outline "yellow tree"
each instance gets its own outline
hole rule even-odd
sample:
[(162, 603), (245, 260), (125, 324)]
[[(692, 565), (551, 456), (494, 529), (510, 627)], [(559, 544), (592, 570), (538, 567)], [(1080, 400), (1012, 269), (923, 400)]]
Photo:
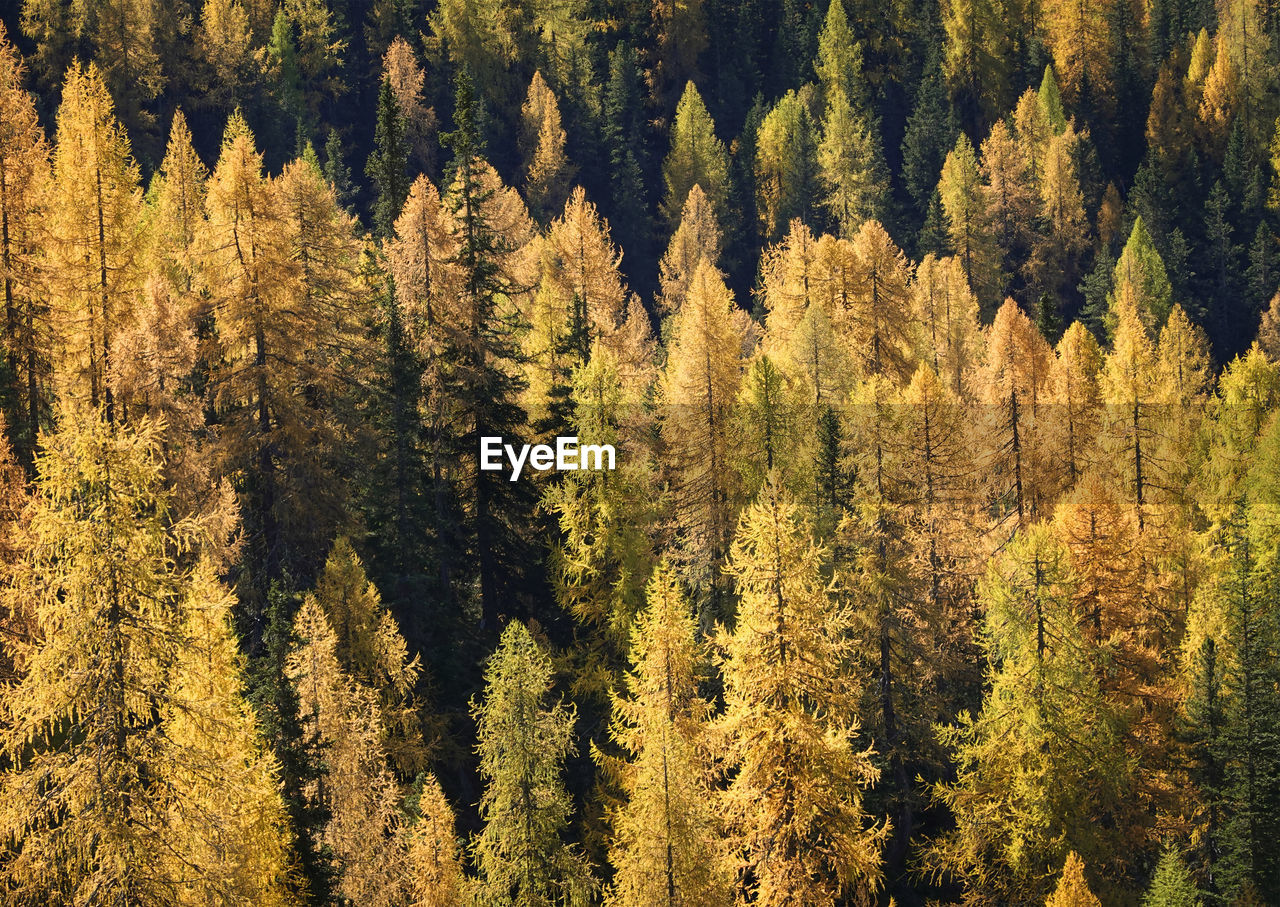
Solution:
[(991, 224), (1001, 255), (1003, 268), (1007, 271), (1026, 254), (1034, 235), (1038, 199), (1029, 161), (1014, 131), (1004, 118), (996, 122), (981, 146), (981, 173), (985, 184)]
[(719, 588), (720, 563), (727, 552), (736, 498), (728, 466), (729, 460), (731, 407), (737, 396), (742, 367), (742, 334), (735, 329), (733, 297), (715, 268), (704, 259), (693, 275), (686, 300), (671, 324), (668, 357), (661, 384), (666, 416), (662, 426), (663, 439), (670, 452), (677, 516), (688, 554), (714, 594)]
[(1073, 485), (1097, 459), (1099, 436), (1103, 422), (1103, 405), (1100, 379), (1102, 355), (1096, 340), (1084, 325), (1077, 321), (1068, 328), (1059, 342), (1049, 376), (1049, 394), (1055, 416), (1048, 427), (1052, 455), (1059, 465), (1060, 482), (1065, 488)]
[(110, 94), (96, 66), (75, 67), (68, 71), (58, 118), (51, 196), (48, 248), (51, 283), (51, 307), (60, 324), (57, 382), (62, 396), (104, 406), (108, 421), (123, 413), (116, 413), (114, 388), (116, 363), (111, 349), (118, 336), (130, 323), (141, 288), (144, 244), (139, 173), (122, 126), (114, 119)]
[(887, 204), (886, 194), (888, 185), (878, 136), (866, 116), (857, 113), (845, 91), (838, 87), (829, 92), (817, 154), (820, 181), (825, 193), (822, 202), (844, 238), (852, 238), (865, 220), (883, 218)]
[(1076, 852), (1072, 851), (1067, 857), (1057, 886), (1045, 902), (1045, 907), (1101, 907), (1101, 903), (1088, 886), (1084, 863)]
[(850, 612), (836, 602), (822, 575), (825, 552), (813, 545), (809, 528), (799, 520), (795, 503), (771, 480), (742, 518), (733, 547), (731, 566), (741, 598), (734, 631), (721, 636), (726, 707), (717, 727), (727, 740), (726, 762), (732, 777), (723, 802), (733, 845), (742, 854), (741, 880), (749, 903), (761, 905), (834, 905), (842, 895), (868, 896), (881, 883), (880, 851), (888, 825), (871, 820), (863, 807), (863, 791), (878, 780), (870, 749), (858, 749), (857, 689), (840, 667), (850, 655)]
[(911, 299), (909, 289), (911, 270), (905, 255), (896, 245), (879, 221), (865, 221), (851, 243), (841, 242), (833, 247), (834, 259), (829, 266), (838, 274), (847, 273), (851, 279), (848, 293), (841, 292), (839, 306), (832, 316), (833, 323), (844, 335), (854, 355), (861, 358), (864, 373), (884, 376), (895, 381), (907, 381), (911, 372)]
[(704, 258), (714, 267), (719, 260), (723, 239), (722, 233), (710, 200), (700, 186), (696, 185), (689, 191), (681, 216), (680, 225), (676, 230), (660, 263), (660, 289), (656, 304), (661, 315), (668, 316), (679, 310), (687, 294), (692, 277)]
[(728, 196), (728, 155), (724, 143), (715, 135), (714, 124), (694, 83), (689, 81), (680, 100), (671, 129), (672, 147), (662, 165), (665, 192), (661, 208), (664, 216), (673, 230), (679, 226), (690, 191), (696, 184), (705, 193), (717, 221), (724, 221)]
[(0, 872), (7, 897), (18, 903), (126, 903), (144, 905), (284, 902), (286, 842), (273, 762), (258, 747), (252, 714), (240, 695), (233, 639), (225, 622), (230, 597), (213, 579), (207, 566), (190, 566), (217, 527), (201, 520), (172, 519), (156, 425), (145, 418), (128, 429), (108, 423), (100, 412), (69, 409), (57, 434), (45, 436), (23, 559), (5, 589), (8, 610), (31, 608), (39, 631), (20, 646), (25, 675), (7, 695), (3, 733), (5, 769), (0, 778), (0, 832), (7, 845)]
[(1041, 509), (1045, 501), (1038, 407), (1047, 400), (1046, 385), (1053, 352), (1034, 325), (1010, 298), (1001, 306), (988, 332), (986, 364), (982, 378), (982, 401), (988, 405), (984, 410), (985, 452), (992, 460), (989, 478), (1000, 521), (1013, 513), (1018, 527), (1025, 526)]
[(915, 333), (914, 351), (917, 361), (929, 366), (959, 400), (972, 397), (977, 371), (982, 363), (983, 339), (978, 317), (978, 304), (966, 281), (960, 261), (950, 256), (940, 259), (930, 253), (919, 264), (911, 284), (911, 310)]
[(967, 282), (984, 306), (991, 305), (1001, 292), (1002, 280), (992, 241), (987, 187), (983, 185), (976, 155), (967, 137), (962, 132), (953, 150), (948, 153), (941, 174), (939, 189), (953, 249), (963, 268)]
[(1158, 376), (1155, 346), (1130, 295), (1126, 293), (1116, 299), (1117, 319), (1113, 347), (1105, 361), (1102, 382), (1104, 400), (1108, 407), (1108, 424), (1104, 442), (1129, 493), (1140, 531), (1145, 527), (1149, 488), (1156, 476), (1153, 456), (1156, 446), (1155, 406)]
[(399, 823), (399, 790), (388, 766), (377, 692), (346, 674), (338, 658), (338, 637), (315, 595), (306, 595), (292, 623), (295, 645), (288, 655), (284, 670), (296, 697), (302, 737), (309, 757), (322, 769), (303, 786), (302, 797), (307, 807), (326, 817), (310, 845), (318, 852), (327, 848), (332, 853), (337, 874), (337, 891), (342, 897), (373, 907), (390, 907), (398, 903), (403, 876), (403, 852), (396, 839)]
[(565, 203), (572, 175), (572, 169), (565, 152), (565, 134), (556, 97), (539, 72), (535, 71), (521, 113), (522, 144), (525, 162), (524, 174), (525, 196), (530, 212), (539, 223), (545, 225)]
[(404, 207), (395, 224), (395, 234), (387, 243), (385, 248), (399, 303), (405, 313), (407, 330), (425, 354), (425, 346), (435, 337), (434, 326), (440, 315), (434, 302), (439, 293), (434, 284), (442, 277), (439, 273), (452, 250), (438, 190), (426, 176), (419, 176), (412, 185)]
[(45, 198), (50, 176), (49, 150), (38, 120), (32, 97), (22, 88), (25, 75), (20, 56), (0, 25), (0, 283), (3, 287), (5, 329), (4, 342), (11, 402), (5, 416), (19, 461), (31, 465), (41, 424), (47, 417), (50, 390), (48, 384), (52, 341), (47, 300), (47, 277), (39, 254), (45, 237)]
[(409, 658), (407, 646), (392, 615), (383, 604), (377, 588), (368, 579), (363, 564), (348, 539), (341, 537), (334, 542), (313, 594), (328, 620), (335, 639), (335, 654), (344, 672), (377, 694), (383, 747), (389, 755), (392, 764), (403, 777), (411, 777), (424, 767), (425, 757), (422, 729), (414, 694), (421, 670), (419, 657)]
[(647, 605), (634, 629), (630, 670), (625, 677), (623, 694), (615, 696), (610, 735), (627, 756), (618, 766), (626, 799), (613, 817), (614, 837), (609, 854), (617, 872), (606, 902), (619, 907), (639, 907), (729, 903), (731, 878), (710, 787), (705, 735), (710, 706), (698, 696), (697, 671), (704, 657), (696, 640), (696, 624), (674, 568), (665, 561), (657, 567), (647, 588)]
[(1084, 207), (1084, 200), (1076, 165), (1079, 137), (1069, 124), (1065, 130), (1052, 136), (1046, 145), (1043, 175), (1039, 183), (1040, 215), (1045, 234), (1033, 247), (1031, 259), (1027, 264), (1031, 285), (1052, 299), (1059, 297), (1064, 284), (1072, 285), (1076, 267), (1076, 259), (1086, 246), (1088, 227)]
[(183, 653), (176, 667), (166, 717), (168, 738), (188, 756), (174, 767), (177, 796), (169, 811), (174, 843), (171, 872), (182, 881), (180, 903), (194, 907), (212, 902), (278, 905), (290, 904), (285, 890), (292, 870), (288, 842), (288, 818), (280, 792), (279, 766), (261, 742), (256, 714), (245, 699), (240, 679), (244, 666), (230, 618), (236, 597), (219, 582), (210, 561), (202, 559), (191, 575), (186, 595)]
[(416, 784), (416, 800), (415, 817), (411, 823), (403, 827), (402, 834), (405, 850), (405, 867), (409, 907), (449, 907), (464, 902), (465, 880), (462, 870), (454, 811), (446, 799), (437, 779), (432, 775), (423, 775)]
[(1114, 34), (1109, 21), (1110, 7), (1104, 0), (1050, 0), (1042, 10), (1046, 41), (1052, 54), (1057, 76), (1060, 80), (1065, 100), (1072, 104), (1105, 101), (1109, 97)]

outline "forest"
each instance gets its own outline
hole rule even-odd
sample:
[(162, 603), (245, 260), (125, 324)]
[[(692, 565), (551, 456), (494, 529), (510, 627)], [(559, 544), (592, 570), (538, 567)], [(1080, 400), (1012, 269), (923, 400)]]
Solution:
[[(1246, 907), (1280, 902), (1280, 1), (1243, 0), (16, 0), (0, 7), (0, 898), (11, 907), (817, 907), (963, 905)], [(485, 471), (483, 438), (616, 447), (613, 469)]]

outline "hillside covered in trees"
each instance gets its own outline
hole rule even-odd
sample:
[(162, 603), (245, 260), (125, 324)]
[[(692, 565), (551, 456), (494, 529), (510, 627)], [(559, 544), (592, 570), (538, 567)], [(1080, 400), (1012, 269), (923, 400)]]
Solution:
[[(26, 0), (0, 7), (0, 905), (202, 905), (821, 907), (825, 905), (1280, 905), (1280, 5), (1270, 0), (438, 0)], [(480, 469), (481, 437), (517, 444), (568, 436), (618, 449), (615, 470), (509, 474)]]

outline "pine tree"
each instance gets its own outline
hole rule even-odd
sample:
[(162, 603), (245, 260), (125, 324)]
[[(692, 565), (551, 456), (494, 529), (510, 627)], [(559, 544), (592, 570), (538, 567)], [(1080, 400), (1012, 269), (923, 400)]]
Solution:
[(1170, 283), (1162, 260), (1140, 215), (1135, 221), (1130, 236), (1116, 265), (1113, 280), (1114, 289), (1109, 299), (1109, 310), (1106, 323), (1109, 334), (1117, 331), (1120, 301), (1126, 299), (1126, 304), (1132, 306), (1147, 331), (1157, 331), (1167, 317), (1172, 303)]
[(847, 891), (863, 896), (880, 885), (880, 849), (888, 831), (887, 824), (870, 822), (863, 805), (863, 791), (878, 780), (870, 749), (855, 749), (857, 692), (838, 668), (849, 655), (850, 612), (833, 600), (821, 567), (825, 553), (810, 542), (810, 530), (798, 520), (796, 504), (771, 480), (742, 518), (730, 561), (741, 599), (734, 632), (723, 634), (726, 710), (718, 725), (729, 741), (727, 762), (734, 774), (723, 801), (734, 844), (745, 855), (741, 881), (755, 905), (832, 904)]
[(573, 172), (565, 151), (565, 133), (561, 125), (560, 109), (554, 94), (539, 72), (535, 72), (521, 111), (525, 196), (531, 213), (539, 223), (545, 225), (565, 204)]
[(48, 146), (39, 125), (33, 99), (22, 87), (25, 75), (20, 56), (0, 26), (0, 284), (3, 288), (5, 369), (3, 381), (3, 407), (15, 454), (27, 468), (33, 463), (38, 432), (48, 419), (49, 393), (48, 383), (52, 340), (47, 303), (46, 276), (39, 254), (44, 235), (42, 194), (47, 188), (50, 175)]
[(989, 0), (950, 0), (942, 7), (942, 23), (946, 33), (944, 69), (962, 123), (966, 130), (974, 134), (983, 132), (994, 113), (1004, 106), (1009, 76), (1009, 24), (1004, 18), (1001, 8)]
[(649, 160), (646, 145), (646, 124), (639, 66), (634, 49), (628, 44), (622, 43), (609, 53), (609, 76), (604, 95), (605, 124), (603, 130), (610, 170), (608, 211), (620, 246), (627, 251), (628, 260), (633, 263), (627, 269), (633, 283), (638, 285), (642, 275), (653, 266), (651, 197), (644, 177)]
[(704, 739), (710, 706), (697, 695), (697, 671), (703, 656), (696, 641), (693, 614), (672, 566), (664, 561), (654, 572), (646, 592), (647, 605), (635, 628), (631, 652), (631, 670), (625, 677), (625, 695), (615, 696), (610, 735), (629, 757), (621, 767), (627, 799), (614, 817), (615, 838), (609, 856), (617, 871), (606, 903), (627, 907), (726, 903), (729, 899), (730, 879), (708, 781)]
[(18, 605), (32, 608), (40, 632), (19, 646), (26, 672), (6, 700), (4, 794), (0, 820), (9, 851), (0, 868), (7, 895), (21, 903), (199, 904), (225, 900), (284, 904), (285, 841), (271, 760), (261, 754), (235, 678), (234, 648), (224, 621), (230, 599), (207, 570), (190, 566), (216, 526), (191, 520), (170, 521), (170, 497), (163, 484), (158, 427), (144, 419), (128, 429), (108, 423), (99, 412), (68, 409), (59, 433), (45, 436), (24, 556), (6, 590), (8, 613)]
[(935, 60), (926, 63), (923, 77), (916, 91), (915, 103), (907, 122), (902, 144), (902, 182), (915, 205), (917, 223), (924, 218), (928, 209), (947, 155), (956, 143), (957, 126), (948, 100), (940, 62)]
[(690, 80), (684, 89), (671, 129), (672, 145), (662, 167), (665, 191), (660, 209), (672, 232), (679, 226), (690, 190), (696, 185), (701, 187), (718, 222), (723, 222), (727, 212), (728, 184), (728, 155), (724, 144), (716, 137), (714, 124), (694, 83)]
[(375, 150), (368, 161), (366, 172), (375, 185), (376, 195), (373, 214), (376, 235), (386, 238), (392, 234), (396, 220), (400, 215), (409, 191), (409, 182), (407, 172), (407, 150), (404, 138), (404, 125), (398, 101), (388, 78), (384, 77), (379, 91), (377, 123), (375, 135)]
[(585, 903), (593, 886), (584, 858), (562, 839), (573, 806), (561, 779), (563, 760), (573, 752), (574, 708), (561, 702), (549, 705), (553, 665), (521, 622), (509, 622), (486, 669), (484, 698), (471, 704), (477, 726), (480, 772), (486, 783), (479, 810), (485, 826), (471, 845), (479, 875), (478, 894), (482, 903), (519, 906), (561, 903)]

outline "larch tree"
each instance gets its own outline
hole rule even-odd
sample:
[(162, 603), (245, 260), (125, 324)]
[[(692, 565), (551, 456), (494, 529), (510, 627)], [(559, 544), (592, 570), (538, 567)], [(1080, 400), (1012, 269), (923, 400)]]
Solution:
[(481, 903), (517, 907), (553, 904), (580, 905), (588, 903), (594, 886), (583, 856), (562, 840), (573, 805), (561, 777), (564, 760), (573, 750), (574, 708), (562, 702), (549, 703), (553, 672), (551, 661), (521, 622), (509, 622), (486, 669), (484, 697), (471, 706), (477, 725), (480, 772), (486, 783), (479, 810), (485, 827), (472, 841), (473, 859), (478, 870), (477, 895)]
[(428, 106), (424, 96), (425, 72), (417, 60), (413, 48), (402, 36), (397, 35), (388, 46), (382, 58), (383, 72), (395, 96), (404, 129), (404, 138), (409, 154), (409, 163), (419, 170), (433, 171), (436, 157), (437, 118), (433, 108)]
[(985, 308), (992, 305), (1000, 292), (1001, 280), (991, 233), (987, 188), (983, 185), (976, 155), (967, 137), (961, 133), (954, 149), (947, 155), (938, 184), (953, 249), (964, 270), (966, 280)]
[(521, 144), (523, 149), (525, 198), (531, 213), (539, 223), (545, 225), (564, 207), (573, 173), (565, 149), (565, 133), (561, 123), (561, 116), (557, 98), (540, 73), (535, 71), (521, 113)]
[(942, 6), (942, 22), (947, 38), (943, 66), (952, 97), (964, 126), (973, 132), (984, 131), (989, 120), (1005, 102), (1010, 65), (1008, 23), (1004, 17), (1002, 8), (990, 0), (949, 0)]
[(663, 561), (654, 572), (646, 592), (647, 605), (635, 627), (628, 671), (621, 696), (615, 695), (610, 735), (626, 754), (619, 767), (626, 799), (613, 818), (615, 839), (609, 856), (617, 872), (605, 902), (618, 907), (688, 907), (729, 902), (731, 877), (710, 787), (706, 734), (710, 707), (698, 694), (698, 669), (704, 658), (696, 639), (696, 623), (674, 567)]
[(236, 597), (218, 580), (211, 562), (203, 558), (192, 572), (186, 592), (183, 652), (175, 668), (172, 693), (165, 718), (169, 740), (187, 756), (175, 766), (177, 798), (168, 812), (175, 842), (172, 873), (182, 881), (179, 903), (194, 906), (213, 901), (288, 906), (292, 872), (287, 814), (280, 790), (280, 766), (262, 744), (256, 714), (245, 699), (242, 681), (243, 661), (230, 619)]
[(662, 165), (662, 172), (665, 189), (661, 206), (662, 213), (672, 230), (679, 226), (690, 191), (696, 184), (705, 193), (717, 222), (723, 222), (727, 212), (728, 188), (728, 155), (725, 145), (715, 134), (714, 123), (694, 83), (689, 81), (678, 105), (671, 129), (672, 146)]
[(1043, 237), (1033, 245), (1031, 259), (1027, 264), (1030, 286), (1054, 301), (1061, 296), (1063, 287), (1074, 285), (1077, 272), (1077, 259), (1088, 244), (1088, 227), (1077, 165), (1079, 137), (1072, 126), (1067, 126), (1063, 131), (1051, 137), (1046, 145), (1042, 178), (1039, 183), (1040, 217), (1044, 227)]
[(19, 602), (33, 610), (39, 632), (23, 644), (24, 674), (6, 700), (0, 829), (8, 847), (0, 869), (7, 896), (17, 903), (198, 904), (214, 902), (283, 904), (287, 856), (273, 762), (259, 751), (253, 721), (239, 690), (233, 640), (225, 623), (230, 598), (205, 568), (192, 567), (213, 526), (190, 520), (171, 520), (156, 425), (144, 419), (127, 428), (107, 422), (101, 412), (67, 409), (62, 430), (44, 438), (24, 555), (5, 591), (9, 612)]
[(756, 187), (756, 205), (763, 237), (768, 241), (778, 240), (794, 218), (811, 222), (818, 193), (817, 130), (807, 105), (795, 91), (789, 91), (766, 115), (756, 137), (755, 181)]
[(680, 221), (661, 260), (659, 270), (659, 293), (655, 304), (660, 315), (666, 317), (678, 312), (688, 293), (693, 276), (699, 265), (705, 259), (712, 267), (718, 266), (723, 243), (723, 234), (710, 199), (700, 186), (695, 185), (688, 193)]
[(45, 198), (50, 176), (49, 148), (39, 124), (32, 96), (23, 89), (25, 72), (20, 55), (0, 26), (0, 285), (3, 289), (5, 361), (6, 365), (5, 418), (16, 455), (28, 469), (33, 461), (39, 431), (49, 418), (49, 375), (52, 341), (47, 295), (47, 277), (40, 254), (45, 234)]
[(1108, 408), (1108, 430), (1104, 436), (1104, 446), (1117, 454), (1116, 464), (1130, 493), (1139, 528), (1145, 528), (1147, 506), (1151, 493), (1148, 486), (1158, 481), (1156, 450), (1155, 406), (1158, 376), (1155, 346), (1131, 294), (1127, 292), (1117, 297), (1117, 319), (1113, 347), (1105, 361), (1102, 382), (1104, 400)]
[(87, 401), (93, 408), (103, 404), (108, 421), (124, 414), (116, 411), (114, 389), (116, 364), (111, 351), (120, 333), (129, 326), (141, 288), (144, 243), (140, 178), (124, 129), (114, 117), (110, 95), (98, 69), (94, 65), (69, 69), (59, 112), (53, 167), (48, 241), (51, 309), (60, 324), (55, 380), (61, 397)]
[(1098, 104), (1106, 98), (1110, 87), (1110, 76), (1114, 50), (1112, 43), (1116, 38), (1111, 29), (1109, 20), (1110, 6), (1103, 0), (1051, 0), (1042, 12), (1046, 39), (1057, 74), (1062, 79), (1062, 89), (1068, 101), (1074, 104)]
[(1035, 234), (1039, 200), (1028, 160), (1007, 120), (1002, 118), (995, 123), (980, 148), (981, 171), (986, 189), (991, 225), (1001, 257), (1001, 266), (1005, 273), (1016, 273), (1017, 263), (1025, 259)]
[(662, 379), (662, 399), (666, 407), (662, 431), (672, 462), (676, 513), (688, 552), (714, 597), (721, 588), (720, 568), (729, 546), (737, 497), (728, 467), (730, 444), (731, 408), (737, 396), (742, 370), (742, 335), (735, 325), (733, 297), (715, 268), (704, 259), (693, 275), (688, 295), (671, 326), (667, 363)]
[(978, 302), (969, 287), (960, 263), (953, 255), (940, 259), (930, 253), (919, 263), (911, 283), (911, 314), (915, 329), (914, 348), (916, 360), (930, 367), (959, 400), (970, 399), (975, 391), (975, 379), (983, 357), (983, 338), (978, 316)]
[(817, 151), (818, 175), (824, 193), (822, 201), (843, 238), (852, 238), (865, 220), (884, 218), (888, 207), (887, 192), (888, 180), (878, 137), (870, 121), (856, 112), (846, 92), (839, 87), (829, 93)]
[(284, 670), (296, 696), (303, 746), (320, 771), (303, 786), (302, 797), (311, 810), (325, 817), (310, 845), (318, 852), (331, 852), (337, 875), (336, 891), (341, 897), (373, 907), (398, 905), (403, 881), (402, 852), (395, 837), (400, 825), (400, 793), (387, 762), (378, 692), (347, 674), (338, 658), (339, 638), (315, 595), (306, 595), (293, 620), (293, 643)]
[(909, 287), (911, 271), (907, 258), (878, 221), (870, 220), (863, 223), (852, 241), (830, 244), (834, 254), (828, 266), (838, 274), (847, 270), (850, 280), (841, 289), (832, 319), (838, 330), (842, 331), (854, 355), (861, 358), (863, 373), (885, 376), (891, 380), (906, 381), (911, 373), (911, 301)]
[(421, 670), (419, 657), (409, 657), (406, 643), (393, 616), (386, 608), (377, 589), (368, 578), (363, 563), (347, 538), (341, 537), (335, 541), (316, 585), (315, 598), (328, 620), (335, 639), (335, 654), (343, 671), (377, 694), (383, 740), (381, 744), (395, 769), (404, 777), (411, 777), (424, 767), (425, 757), (422, 729), (414, 694)]
[(1085, 872), (1085, 864), (1076, 852), (1072, 851), (1068, 855), (1056, 888), (1045, 902), (1045, 907), (1101, 907), (1101, 903), (1089, 888)]
[(1168, 844), (1162, 852), (1150, 885), (1143, 897), (1142, 907), (1200, 907), (1201, 903), (1200, 892), (1182, 860), (1177, 847)]
[(979, 714), (961, 713), (957, 722), (941, 730), (941, 741), (953, 748), (959, 766), (956, 781), (937, 785), (934, 793), (956, 818), (957, 826), (932, 845), (926, 863), (935, 871), (963, 881), (970, 898), (995, 902), (1032, 901), (1048, 896), (1054, 885), (1055, 866), (1073, 849), (1101, 867), (1117, 855), (1119, 843), (1112, 819), (1127, 806), (1130, 768), (1114, 710), (1096, 685), (1095, 668), (1071, 604), (1074, 583), (1066, 552), (1045, 527), (1036, 525), (1021, 533), (990, 565), (979, 590), (984, 616), (983, 648), (987, 655), (989, 692)]
[(1049, 391), (1052, 411), (1055, 415), (1049, 427), (1051, 455), (1056, 462), (1063, 487), (1071, 486), (1097, 461), (1099, 436), (1103, 420), (1103, 401), (1100, 380), (1103, 361), (1101, 351), (1095, 338), (1081, 322), (1077, 321), (1069, 327), (1058, 344), (1049, 375)]
[(988, 404), (984, 417), (991, 420), (985, 442), (991, 461), (990, 482), (1000, 521), (1015, 514), (1018, 528), (1027, 525), (1044, 506), (1045, 492), (1038, 408), (1049, 400), (1045, 389), (1054, 353), (1029, 319), (1010, 298), (1001, 306), (988, 332), (986, 362), (981, 381), (983, 402)]
[(740, 604), (734, 631), (721, 635), (726, 706), (717, 728), (727, 739), (726, 761), (733, 775), (723, 801), (733, 846), (741, 855), (740, 885), (750, 903), (762, 905), (832, 905), (845, 893), (864, 896), (878, 889), (881, 880), (880, 849), (888, 832), (887, 823), (873, 821), (864, 809), (864, 791), (879, 778), (869, 749), (858, 748), (857, 691), (841, 668), (850, 657), (850, 611), (836, 600), (822, 574), (823, 551), (812, 544), (810, 530), (799, 520), (796, 505), (774, 482), (769, 482), (742, 518), (732, 551), (731, 570), (738, 584)]
[(449, 907), (464, 902), (465, 883), (454, 812), (434, 775), (422, 775), (415, 784), (413, 820), (402, 828), (401, 834), (405, 849), (405, 870), (410, 907)]

